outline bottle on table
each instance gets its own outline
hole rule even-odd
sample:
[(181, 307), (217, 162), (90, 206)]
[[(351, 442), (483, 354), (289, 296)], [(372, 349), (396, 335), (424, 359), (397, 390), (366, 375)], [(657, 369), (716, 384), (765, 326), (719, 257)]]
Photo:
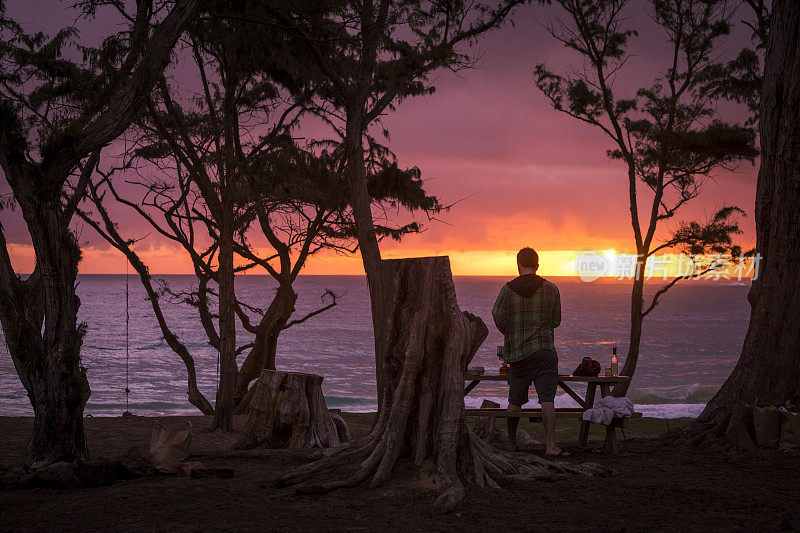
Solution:
[(619, 375), (618, 370), (617, 347), (615, 346), (614, 346), (612, 351), (611, 370), (611, 375), (615, 377)]
[(510, 373), (510, 369), (503, 359), (503, 354), (504, 346), (497, 346), (497, 353), (498, 359), (502, 362), (499, 370), (499, 374), (504, 375)]

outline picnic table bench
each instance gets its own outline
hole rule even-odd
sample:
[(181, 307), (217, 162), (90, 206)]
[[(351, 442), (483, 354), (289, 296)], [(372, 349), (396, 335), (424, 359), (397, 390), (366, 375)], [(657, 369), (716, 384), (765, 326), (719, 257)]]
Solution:
[[(610, 394), (612, 385), (620, 383), (629, 382), (631, 378), (627, 376), (585, 376), (559, 375), (558, 386), (578, 403), (579, 407), (556, 408), (556, 418), (576, 418), (581, 419), (584, 411), (594, 406), (598, 385), (602, 398)], [(517, 412), (509, 413), (506, 409), (498, 408), (481, 408), (479, 409), (466, 409), (466, 416), (486, 416), (506, 418), (511, 417), (528, 417), (530, 421), (538, 421), (542, 419), (542, 410), (538, 408), (524, 408)], [(464, 380), (470, 382), (465, 386), (464, 396), (468, 395), (481, 381), (508, 381), (509, 374), (486, 374), (482, 367), (468, 369)], [(611, 424), (606, 427), (605, 450), (613, 454), (618, 452), (618, 442), (616, 436), (616, 429), (625, 427), (627, 418), (614, 418)], [(590, 421), (581, 420), (578, 442), (579, 448), (584, 449), (588, 439), (589, 429), (591, 425)], [(586, 394), (583, 398), (569, 386), (568, 382), (586, 383)], [(642, 413), (634, 413), (632, 418), (640, 418)]]

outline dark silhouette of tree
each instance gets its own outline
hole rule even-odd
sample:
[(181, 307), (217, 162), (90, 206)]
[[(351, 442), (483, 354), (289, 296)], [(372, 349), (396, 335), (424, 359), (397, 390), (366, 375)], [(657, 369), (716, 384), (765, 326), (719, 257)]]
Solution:
[(359, 2), (336, 0), (308, 6), (298, 3), (277, 3), (272, 10), (272, 19), (296, 39), (300, 50), (314, 63), (324, 84), (318, 93), (330, 107), (328, 121), (341, 138), (344, 172), (347, 178), (360, 251), (367, 276), (371, 299), (376, 351), (376, 378), (379, 398), (383, 395), (383, 353), (386, 349), (384, 325), (388, 319), (382, 301), (381, 257), (368, 189), (365, 141), (370, 130), (381, 129), (381, 117), (404, 99), (432, 93), (435, 89), (430, 79), (434, 72), (444, 69), (457, 71), (471, 67), (475, 63), (466, 50), (466, 45), (474, 43), (482, 34), (503, 24), (513, 9), (525, 1), (470, 2), (454, 1), (439, 2), (393, 1), (388, 0)]
[(715, 100), (723, 98), (746, 105), (751, 114), (747, 122), (748, 125), (756, 124), (761, 100), (761, 92), (763, 68), (763, 56), (769, 24), (770, 16), (769, 10), (764, 0), (747, 0), (743, 2), (751, 8), (753, 15), (752, 21), (746, 18), (740, 21), (752, 30), (752, 46), (743, 48), (735, 58), (727, 62), (719, 62), (709, 65), (702, 74), (704, 87), (702, 93), (708, 97)]
[(751, 306), (751, 316), (740, 359), (730, 376), (689, 429), (689, 433), (697, 435), (697, 442), (718, 442), (737, 449), (752, 449), (755, 445), (750, 433), (752, 418), (748, 404), (775, 405), (800, 401), (800, 330), (797, 326), (797, 318), (800, 314), (800, 280), (797, 266), (800, 259), (800, 159), (797, 148), (800, 144), (800, 4), (790, 0), (776, 0), (772, 5), (772, 17), (764, 11), (756, 11), (757, 20), (769, 20), (769, 28), (758, 32), (766, 46), (765, 62), (759, 119), (761, 158), (755, 201), (756, 249), (761, 257), (759, 276), (753, 282), (748, 296)]
[[(631, 296), (631, 324), (629, 350), (622, 370), (623, 375), (633, 376), (638, 360), (644, 319), (657, 305), (661, 296), (682, 279), (707, 273), (723, 266), (719, 260), (697, 260), (690, 272), (680, 273), (655, 294), (646, 306), (644, 299), (645, 269), (655, 254), (668, 250), (681, 252), (695, 259), (710, 255), (739, 257), (742, 252), (732, 238), (741, 231), (736, 218), (744, 212), (737, 208), (725, 205), (706, 221), (681, 221), (670, 236), (659, 242), (657, 232), (666, 221), (674, 220), (683, 205), (699, 196), (706, 181), (722, 170), (731, 170), (744, 161), (753, 161), (756, 155), (753, 126), (724, 122), (709, 94), (721, 89), (717, 82), (720, 69), (734, 67), (717, 61), (717, 44), (728, 34), (733, 13), (724, 1), (654, 0), (650, 2), (651, 17), (664, 32), (669, 46), (669, 62), (655, 79), (629, 96), (622, 96), (614, 87), (616, 79), (624, 74), (629, 57), (630, 40), (637, 35), (624, 14), (628, 0), (558, 0), (558, 4), (565, 13), (565, 20), (548, 26), (549, 33), (584, 60), (585, 69), (573, 68), (569, 75), (555, 74), (541, 64), (535, 67), (534, 76), (537, 87), (550, 101), (553, 108), (604, 132), (613, 141), (607, 156), (624, 164), (628, 186), (629, 206), (637, 258)], [(614, 394), (625, 395), (628, 384), (615, 388)]]
[[(13, 196), (3, 206), (20, 209), (35, 252), (36, 266), (27, 278), (17, 274), (12, 267), (4, 231), (0, 231), (0, 320), (11, 357), (34, 410), (34, 430), (25, 452), (26, 463), (74, 458), (87, 455), (82, 411), (91, 392), (79, 354), (86, 326), (76, 321), (80, 301), (74, 291), (81, 250), (70, 225), (76, 208), (85, 193), (102, 148), (120, 135), (138, 116), (153, 85), (169, 61), (172, 48), (189, 20), (199, 11), (199, 0), (178, 0), (164, 17), (166, 6), (145, 0), (137, 2), (135, 14), (124, 13), (129, 25), (123, 33), (109, 36), (97, 51), (77, 45), (77, 29), (67, 27), (50, 38), (41, 33), (30, 34), (5, 14), (4, 4), (0, 6), (0, 164)], [(83, 2), (80, 12), (90, 17), (100, 2)], [(80, 60), (69, 59), (77, 50)]]
[[(323, 250), (353, 253), (355, 233), (346, 184), (341, 174), (341, 149), (338, 143), (309, 141), (301, 148), (292, 136), (304, 116), (318, 111), (311, 98), (320, 88), (301, 59), (289, 54), (285, 33), (263, 31), (263, 26), (245, 20), (254, 11), (220, 3), (214, 14), (191, 25), (182, 45), (185, 60), (178, 63), (184, 78), (191, 64), (194, 80), (161, 81), (149, 102), (147, 116), (137, 124), (135, 141), (118, 169), (144, 193), (133, 199), (123, 196), (110, 175), (90, 185), (90, 197), (100, 217), (97, 221), (84, 212), (84, 218), (113, 246), (124, 253), (139, 274), (168, 345), (180, 356), (187, 370), (189, 401), (206, 414), (214, 413), (214, 428), (231, 430), (233, 410), (245, 410), (249, 404), (248, 386), (265, 369), (275, 369), (275, 354), (279, 333), (336, 305), (336, 295), (328, 290), (323, 296), (323, 307), (291, 321), (297, 296), (292, 286), (309, 257)], [(142, 258), (133, 249), (133, 241), (120, 235), (104, 203), (104, 190), (120, 203), (135, 211), (157, 234), (170, 240), (186, 252), (199, 282), (196, 290), (176, 294), (162, 279), (156, 287)], [(400, 169), (388, 151), (374, 143), (369, 165), (370, 200), (376, 209), (437, 212), (442, 208), (437, 199), (425, 194), (418, 169)], [(160, 304), (163, 295), (195, 307), (209, 344), (219, 351), (220, 377), (215, 407), (197, 389), (194, 358), (169, 327)], [(270, 302), (245, 302), (236, 297), (235, 274), (263, 268), (279, 285)], [(378, 228), (379, 235), (398, 239), (422, 229), (416, 221), (394, 227), (387, 222)], [(237, 342), (236, 321), (248, 335), (244, 342)], [(251, 238), (258, 233), (267, 245), (261, 252)], [(245, 355), (241, 367), (236, 363), (239, 355)]]
[[(592, 465), (569, 465), (494, 449), (476, 437), (466, 423), (463, 397), (465, 369), (489, 331), (480, 319), (458, 308), (448, 257), (382, 260), (369, 194), (367, 133), (380, 126), (380, 117), (404, 99), (434, 91), (430, 76), (440, 69), (461, 70), (474, 64), (464, 48), (484, 33), (501, 25), (520, 2), (467, 2), (369, 1), (337, 1), (313, 6), (284, 5), (275, 9), (274, 19), (298, 40), (304, 53), (313, 60), (326, 84), (318, 94), (331, 109), (329, 122), (342, 138), (344, 171), (371, 299), (375, 349), (379, 412), (370, 435), (325, 453), (326, 457), (303, 467), (279, 480), (285, 485), (301, 485), (299, 491), (324, 492), (369, 481), (373, 487), (388, 480), (400, 458), (409, 458), (417, 469), (429, 462), (442, 477), (442, 491), (434, 505), (435, 512), (451, 511), (465, 498), (462, 480), (488, 487), (508, 479), (551, 479), (562, 473), (602, 475), (606, 472)], [(316, 484), (320, 475), (334, 475), (333, 481)]]

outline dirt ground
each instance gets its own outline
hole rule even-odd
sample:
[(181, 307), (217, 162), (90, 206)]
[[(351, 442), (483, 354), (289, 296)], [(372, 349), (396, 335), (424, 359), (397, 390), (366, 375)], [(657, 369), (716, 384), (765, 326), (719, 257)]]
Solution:
[[(467, 488), (466, 500), (458, 513), (432, 517), (429, 512), (437, 489), (429, 477), (420, 475), (403, 462), (392, 481), (376, 490), (365, 486), (321, 496), (297, 496), (292, 490), (275, 488), (273, 479), (305, 460), (305, 452), (273, 451), (256, 458), (209, 458), (208, 451), (223, 450), (236, 436), (205, 431), (210, 421), (201, 417), (170, 417), (161, 419), (169, 428), (182, 429), (189, 420), (196, 431), (192, 449), (207, 464), (236, 466), (234, 479), (201, 479), (160, 476), (120, 482), (110, 486), (68, 491), (44, 489), (0, 491), (0, 531), (202, 531), (211, 530), (272, 531), (452, 530), (465, 531), (677, 530), (708, 531), (737, 530), (800, 531), (800, 452), (766, 450), (750, 455), (726, 455), (690, 448), (657, 436), (667, 429), (665, 420), (645, 419), (632, 421), (618, 456), (576, 450), (576, 421), (560, 421), (559, 440), (574, 454), (568, 461), (592, 461), (610, 465), (619, 473), (609, 479), (574, 477), (554, 482), (507, 483), (500, 489)], [(146, 450), (153, 419), (89, 418), (86, 422), (92, 457), (115, 457), (135, 446)], [(0, 417), (0, 466), (18, 465), (31, 427), (32, 419)], [(355, 436), (368, 432), (372, 416), (344, 414)], [(541, 426), (522, 424), (535, 438), (541, 438)], [(600, 431), (593, 435), (595, 446), (600, 446)]]

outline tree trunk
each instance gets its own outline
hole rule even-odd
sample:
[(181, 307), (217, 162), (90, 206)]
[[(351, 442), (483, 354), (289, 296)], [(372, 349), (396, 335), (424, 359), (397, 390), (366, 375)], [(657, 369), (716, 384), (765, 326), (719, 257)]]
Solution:
[[(35, 393), (29, 393), (34, 412), (34, 425), (32, 434), (25, 451), (24, 463), (29, 464), (39, 461), (50, 463), (61, 461), (70, 461), (80, 457), (89, 457), (85, 434), (83, 415), (84, 409), (90, 395), (90, 390), (85, 369), (56, 365), (45, 370), (47, 376), (34, 387)], [(52, 353), (43, 355), (43, 359), (55, 360), (56, 356)]]
[(185, 346), (171, 330), (162, 311), (158, 292), (153, 288), (151, 276), (147, 267), (131, 249), (124, 242), (121, 246), (123, 252), (128, 258), (129, 262), (137, 272), (147, 295), (163, 336), (167, 344), (181, 359), (187, 372), (187, 395), (189, 402), (205, 415), (214, 415), (214, 408), (208, 400), (200, 391), (197, 384), (197, 373), (194, 358)]
[(242, 365), (238, 376), (235, 397), (236, 414), (246, 413), (249, 406), (252, 392), (250, 384), (253, 380), (259, 377), (264, 370), (276, 370), (275, 361), (278, 338), (294, 312), (297, 295), (290, 284), (281, 284), (258, 326), (253, 346)]
[(219, 329), (220, 345), (219, 349), (220, 371), (212, 429), (221, 429), (225, 431), (232, 431), (233, 427), (234, 399), (238, 372), (236, 358), (236, 316), (235, 312), (236, 300), (234, 283), (232, 209), (229, 209), (223, 217), (222, 227), (220, 232), (219, 271)]
[(384, 328), (386, 317), (381, 314), (383, 309), (380, 304), (385, 290), (382, 278), (381, 257), (371, 210), (371, 200), (368, 190), (367, 177), (363, 146), (363, 136), (364, 132), (363, 119), (366, 94), (366, 88), (363, 95), (357, 95), (352, 98), (357, 103), (347, 108), (346, 134), (344, 144), (347, 177), (350, 190), (350, 200), (357, 232), (357, 239), (367, 279), (370, 296), (374, 338), (376, 379), (380, 411), (381, 407), (380, 395), (383, 388), (383, 363), (380, 357), (384, 350), (387, 334)]
[[(326, 492), (370, 480), (373, 487), (388, 480), (399, 458), (409, 458), (418, 469), (425, 463), (432, 464), (442, 479), (443, 492), (436, 501), (434, 509), (439, 512), (452, 510), (464, 497), (462, 478), (482, 486), (497, 486), (497, 482), (504, 479), (553, 479), (565, 473), (603, 474), (608, 472), (595, 466), (550, 462), (530, 454), (512, 454), (494, 448), (475, 436), (466, 423), (463, 396), (466, 367), (489, 332), (481, 319), (459, 309), (447, 256), (385, 261), (381, 263), (383, 278), (386, 282), (382, 314), (390, 318), (385, 326), (388, 335), (385, 352), (378, 355), (383, 364), (384, 384), (380, 397), (383, 404), (370, 435), (325, 453), (326, 457), (300, 468), (278, 480), (283, 485), (302, 485), (297, 489), (304, 492)], [(321, 474), (333, 475), (333, 480), (319, 484), (303, 484)], [(345, 474), (351, 467), (355, 472)]]
[[(123, 133), (139, 115), (145, 99), (169, 62), (173, 47), (189, 22), (199, 12), (200, 0), (181, 0), (172, 8), (151, 37), (141, 42), (142, 48), (129, 50), (138, 61), (128, 77), (108, 86), (114, 91), (105, 95), (110, 103), (89, 117), (76, 110), (77, 121), (62, 122), (43, 144), (29, 150), (29, 133), (37, 127), (23, 122), (8, 102), (2, 102), (6, 116), (0, 137), (0, 166), (19, 206), (28, 229), (36, 258), (35, 272), (24, 282), (14, 273), (1, 224), (0, 230), (0, 320), (9, 352), (34, 409), (34, 431), (26, 449), (25, 462), (70, 460), (88, 455), (82, 413), (90, 394), (90, 388), (79, 356), (85, 327), (76, 323), (80, 301), (74, 291), (81, 253), (77, 238), (69, 229), (75, 204), (63, 201), (64, 185), (81, 160), (88, 156), (87, 169), (92, 171), (101, 149)], [(42, 158), (38, 164), (31, 162), (33, 152)]]
[(234, 445), (234, 449), (247, 449), (256, 447), (301, 449), (306, 448), (325, 448), (337, 446), (341, 443), (339, 431), (326, 405), (321, 388), (323, 378), (317, 375), (269, 370), (264, 370), (254, 387), (254, 391), (243, 436)]
[(34, 411), (34, 429), (23, 459), (28, 464), (39, 461), (54, 462), (88, 456), (82, 412), (91, 393), (85, 371), (81, 364), (80, 353), (85, 327), (76, 323), (80, 301), (74, 291), (80, 252), (75, 236), (61, 222), (59, 208), (36, 197), (19, 196), (18, 200), (29, 230), (37, 259), (35, 271), (27, 280), (21, 281), (12, 270), (4, 236), (2, 244), (2, 285), (0, 311), (5, 342)]
[(757, 241), (756, 248), (761, 257), (758, 279), (754, 280), (749, 294), (751, 317), (740, 359), (729, 378), (692, 426), (690, 432), (699, 433), (699, 441), (720, 439), (724, 445), (746, 449), (754, 446), (749, 430), (751, 423), (749, 403), (780, 405), (787, 401), (797, 401), (800, 394), (800, 277), (798, 273), (800, 258), (800, 3), (793, 0), (775, 0), (766, 55), (760, 119), (761, 163), (758, 177), (755, 212)]
[[(643, 318), (642, 314), (643, 310), (643, 292), (644, 286), (643, 265), (641, 270), (637, 268), (631, 295), (630, 324), (630, 332), (628, 352), (623, 366), (620, 372), (621, 375), (633, 377), (637, 366), (640, 349), (642, 334)], [(612, 393), (617, 397), (624, 397), (627, 393), (631, 382), (621, 383), (615, 386)]]

